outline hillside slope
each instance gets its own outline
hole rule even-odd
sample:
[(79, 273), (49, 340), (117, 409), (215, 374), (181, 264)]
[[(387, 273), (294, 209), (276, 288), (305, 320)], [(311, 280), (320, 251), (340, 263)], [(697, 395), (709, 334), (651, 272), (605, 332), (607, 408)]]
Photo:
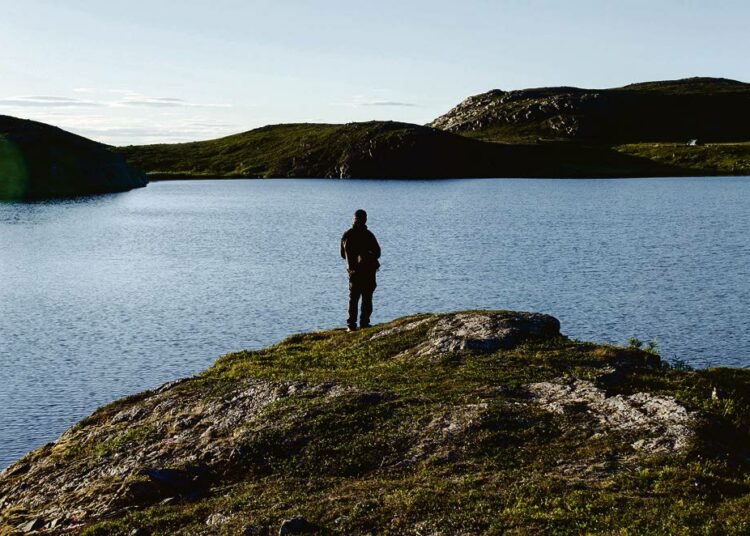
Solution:
[(696, 174), (666, 163), (657, 163), (637, 155), (624, 154), (607, 147), (560, 144), (539, 144), (510, 145), (484, 142), (422, 126), (395, 122), (368, 122), (339, 125), (319, 124), (295, 124), (273, 125), (219, 139), (192, 143), (119, 147), (130, 164), (143, 169), (154, 179), (185, 178), (256, 177), (403, 178), (515, 177), (654, 176)]
[(546, 314), (478, 311), (412, 316), (350, 334), (337, 330), (297, 335), (263, 350), (227, 354), (202, 374), (118, 401), (93, 413), (52, 443), (27, 455), (0, 474), (0, 532), (82, 533), (92, 535), (338, 534), (632, 534), (746, 534), (750, 524), (750, 371), (722, 369), (692, 371), (666, 366), (651, 352), (578, 342), (560, 335), (558, 321)]
[(750, 141), (750, 84), (721, 78), (691, 78), (680, 80), (640, 83), (612, 89), (584, 89), (572, 87), (555, 87), (510, 91), (494, 90), (470, 97), (428, 125), (436, 128), (492, 141), (526, 142), (538, 139), (579, 140), (611, 144), (649, 142), (686, 142), (691, 139), (710, 142)]
[(219, 139), (199, 142), (124, 147), (119, 149), (129, 162), (146, 170), (150, 176), (159, 178), (212, 176), (219, 177), (330, 177), (336, 178), (363, 177), (413, 178), (450, 176), (469, 173), (477, 167), (472, 160), (483, 155), (482, 144), (462, 137), (421, 126), (388, 121), (344, 124), (292, 124), (272, 125)]
[(33, 199), (117, 192), (145, 186), (147, 181), (143, 173), (127, 165), (123, 157), (104, 145), (43, 123), (0, 115), (0, 199)]

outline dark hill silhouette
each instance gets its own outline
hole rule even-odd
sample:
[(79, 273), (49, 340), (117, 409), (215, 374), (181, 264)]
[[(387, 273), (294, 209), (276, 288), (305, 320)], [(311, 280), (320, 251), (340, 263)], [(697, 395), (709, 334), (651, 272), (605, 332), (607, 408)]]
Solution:
[(127, 165), (123, 157), (112, 150), (108, 146), (43, 123), (0, 115), (0, 199), (31, 199), (72, 196), (123, 191), (147, 185), (147, 181), (143, 173)]

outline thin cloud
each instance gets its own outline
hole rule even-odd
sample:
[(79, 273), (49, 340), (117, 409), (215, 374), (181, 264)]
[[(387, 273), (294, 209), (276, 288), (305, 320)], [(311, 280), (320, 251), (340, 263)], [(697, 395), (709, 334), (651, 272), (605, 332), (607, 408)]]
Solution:
[(81, 99), (73, 97), (42, 95), (0, 97), (0, 107), (13, 108), (23, 108), (27, 107), (40, 108), (102, 107), (123, 107), (182, 108), (227, 108), (232, 106), (228, 104), (191, 102), (181, 98), (173, 97), (154, 97), (127, 90), (98, 90), (94, 88), (76, 88), (74, 92), (91, 94), (105, 92), (118, 97)]
[(359, 95), (354, 97), (350, 101), (342, 103), (336, 103), (336, 104), (345, 106), (356, 107), (416, 107), (420, 106), (416, 103), (406, 101), (392, 100), (362, 96)]
[(162, 108), (185, 107), (206, 107), (210, 108), (223, 107), (231, 107), (227, 104), (201, 103), (190, 102), (180, 98), (172, 97), (153, 97), (137, 94), (130, 94), (117, 102), (116, 105), (133, 106), (156, 107)]
[(0, 106), (7, 107), (47, 107), (51, 108), (56, 107), (92, 107), (105, 106), (105, 104), (96, 101), (79, 99), (66, 97), (38, 95), (36, 96), (19, 96), (0, 98)]
[(124, 118), (113, 120), (93, 117), (86, 120), (63, 122), (61, 126), (76, 133), (96, 140), (115, 145), (121, 145), (182, 142), (216, 138), (237, 132), (241, 128), (237, 125), (223, 122), (180, 120), (168, 121), (158, 121), (145, 125), (138, 121)]
[(358, 104), (364, 106), (404, 107), (415, 107), (419, 106), (415, 103), (397, 101), (379, 100), (375, 100), (371, 101), (364, 101)]

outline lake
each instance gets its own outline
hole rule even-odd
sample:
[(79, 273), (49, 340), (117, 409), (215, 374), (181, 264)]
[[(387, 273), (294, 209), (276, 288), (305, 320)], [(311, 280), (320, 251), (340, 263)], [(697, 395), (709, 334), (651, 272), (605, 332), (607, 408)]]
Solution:
[(158, 182), (128, 193), (53, 202), (0, 204), (0, 362), (3, 372), (0, 387), (0, 468), (48, 441), (105, 402), (203, 370), (224, 352), (265, 346), (293, 333), (344, 326), (346, 318), (347, 281), (338, 243), (356, 208), (365, 208), (383, 250), (373, 323), (420, 312), (484, 308), (540, 311), (558, 317), (564, 334), (578, 339), (625, 344), (628, 337), (657, 341), (662, 357), (682, 359), (695, 366), (750, 366), (750, 178), (716, 178), (569, 180), (508, 179), (421, 181), (254, 180)]

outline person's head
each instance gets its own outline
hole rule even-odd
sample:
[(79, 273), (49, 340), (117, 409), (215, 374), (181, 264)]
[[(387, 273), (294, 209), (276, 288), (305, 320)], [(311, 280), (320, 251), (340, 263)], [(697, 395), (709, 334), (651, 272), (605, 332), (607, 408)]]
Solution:
[(354, 224), (365, 224), (367, 220), (367, 215), (366, 211), (362, 209), (358, 209), (354, 214), (353, 221)]

